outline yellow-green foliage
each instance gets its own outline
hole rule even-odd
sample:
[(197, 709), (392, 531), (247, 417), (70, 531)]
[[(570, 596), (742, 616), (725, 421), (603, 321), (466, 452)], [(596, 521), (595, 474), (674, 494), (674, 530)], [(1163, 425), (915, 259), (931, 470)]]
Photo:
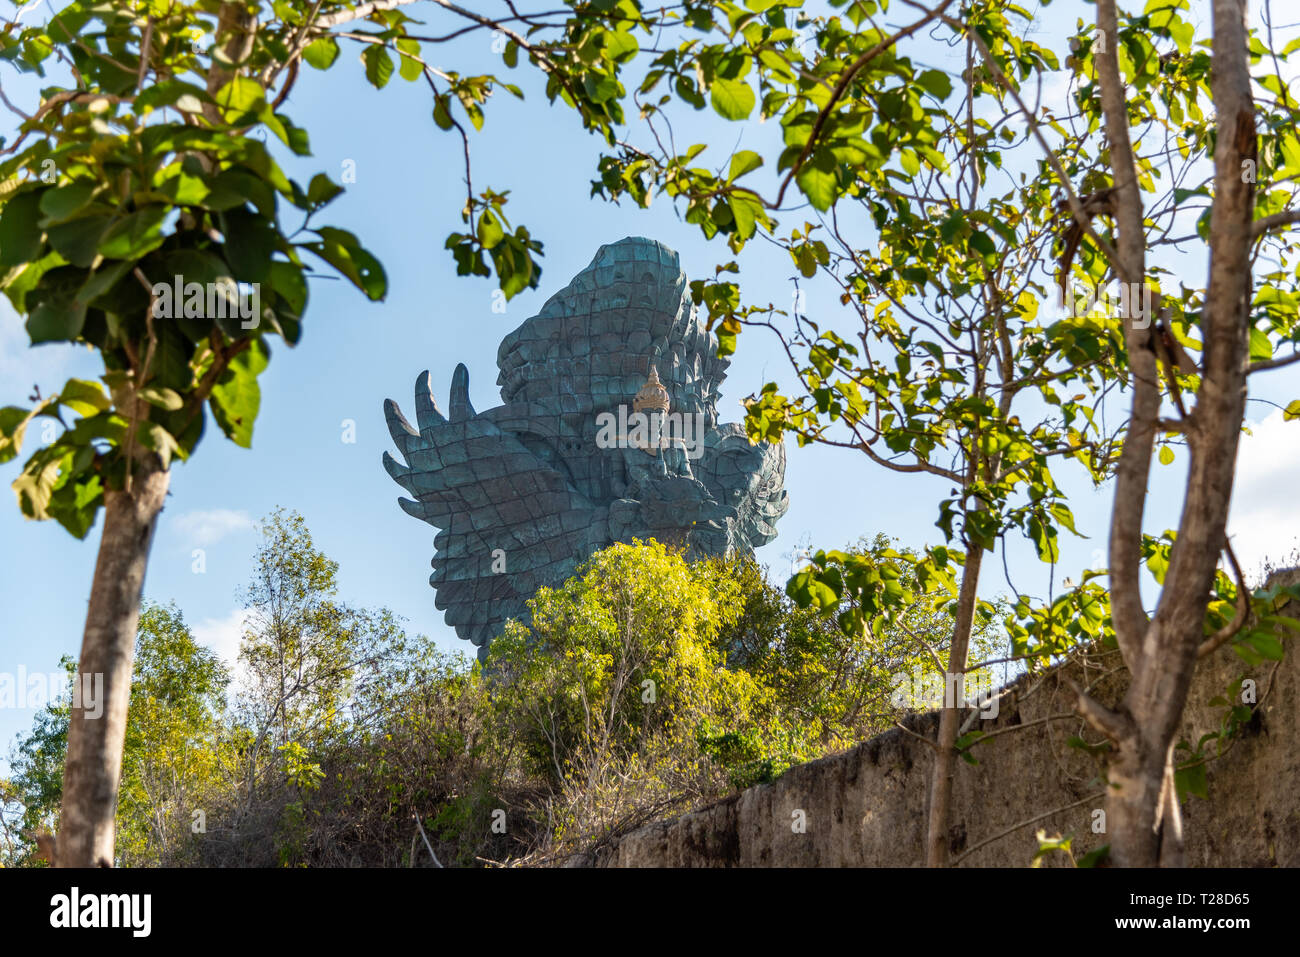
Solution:
[(140, 620), (118, 806), (117, 854), (123, 865), (134, 866), (181, 862), (198, 826), (203, 829), (235, 767), (234, 747), (221, 722), (228, 676), (217, 655), (197, 643), (175, 606), (144, 605)]
[(707, 740), (721, 727), (760, 731), (753, 723), (754, 699), (761, 692), (749, 674), (729, 669), (717, 640), (722, 627), (737, 618), (740, 594), (737, 582), (700, 576), (681, 556), (656, 543), (615, 545), (593, 556), (576, 576), (557, 589), (542, 588), (531, 602), (531, 626), (513, 622), (491, 648), (484, 679), (494, 683), (493, 723), (502, 741), (516, 744), (530, 773), (546, 779), (562, 800), (552, 823), (558, 837), (575, 829), (587, 835), (658, 808), (716, 793), (722, 787), (724, 768), (707, 755)]
[[(844, 748), (889, 727), (916, 702), (898, 694), (899, 678), (933, 667), (929, 649), (942, 654), (952, 627), (945, 595), (913, 588), (919, 599), (895, 627), (846, 635), (834, 616), (799, 608), (750, 561), (691, 561), (658, 542), (617, 544), (593, 555), (567, 583), (535, 594), (527, 623), (511, 621), (482, 666), (439, 651), (425, 638), (408, 638), (392, 614), (352, 609), (334, 599), (334, 564), (313, 548), (300, 517), (275, 515), (257, 557), (242, 659), (249, 671), (234, 707), (226, 706), (227, 675), (216, 657), (195, 642), (178, 609), (149, 605), (141, 617), (118, 814), (118, 854), (121, 864), (301, 865), (430, 863), (417, 819), (443, 864), (462, 867), (484, 861), (553, 861), (592, 851), (617, 833), (779, 775), (790, 766)], [(67, 709), (54, 706), (18, 750), (9, 802), (22, 804), (27, 829), (56, 827)], [(268, 592), (294, 598), (266, 614)], [(889, 544), (879, 538), (856, 549), (868, 557)], [(194, 811), (203, 811), (205, 831), (193, 834)], [(989, 646), (996, 634), (985, 627), (975, 641)], [(26, 847), (5, 857), (27, 863)], [(302, 680), (281, 681), (285, 667)]]

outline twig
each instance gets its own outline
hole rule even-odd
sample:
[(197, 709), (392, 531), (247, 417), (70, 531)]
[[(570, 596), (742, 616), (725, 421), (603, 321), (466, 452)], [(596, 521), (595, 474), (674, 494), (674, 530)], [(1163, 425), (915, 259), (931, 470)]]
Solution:
[(412, 816), (416, 823), (420, 834), (436, 866), (439, 868), (443, 867), (436, 855), (432, 846), (428, 839), (421, 822), (418, 814), (413, 811)]
[(1097, 791), (1073, 803), (1053, 809), (1022, 821), (972, 846), (952, 861), (950, 866), (955, 867), (968, 857), (984, 847), (1022, 828), (1056, 814), (1087, 803), (1104, 795), (1105, 791)]
[(905, 726), (899, 721), (895, 721), (895, 726), (901, 730), (906, 734), (916, 739), (933, 749), (938, 750), (937, 743), (913, 731)]
[(1010, 725), (984, 734), (961, 750), (968, 750), (978, 744), (1002, 734), (1013, 731), (1023, 730), (1034, 726), (1058, 720), (1077, 719), (1078, 715), (1073, 712), (1065, 712), (1046, 716), (1023, 724)]
[(1079, 713), (1093, 729), (1104, 735), (1110, 740), (1116, 742), (1123, 740), (1129, 734), (1131, 721), (1122, 714), (1104, 706), (1095, 700), (1070, 677), (1063, 675), (1063, 681), (1076, 696), (1076, 707)]

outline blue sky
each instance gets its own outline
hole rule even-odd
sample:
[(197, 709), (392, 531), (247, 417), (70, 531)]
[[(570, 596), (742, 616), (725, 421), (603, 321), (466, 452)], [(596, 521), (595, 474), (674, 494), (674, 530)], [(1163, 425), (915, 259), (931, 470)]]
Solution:
[[(342, 282), (314, 281), (302, 343), (292, 351), (276, 343), (270, 368), (262, 377), (262, 407), (251, 450), (238, 449), (211, 427), (192, 462), (177, 467), (155, 541), (145, 592), (147, 599), (176, 602), (200, 637), (233, 659), (239, 624), (237, 593), (248, 577), (257, 519), (279, 504), (303, 513), (319, 547), (340, 563), (341, 595), (357, 605), (389, 607), (444, 646), (472, 650), (444, 625), (428, 583), (434, 530), (398, 509), (399, 488), (380, 466), (390, 444), (380, 403), (391, 396), (409, 412), (415, 376), (429, 368), (442, 403), (458, 361), (469, 366), (471, 398), (479, 410), (498, 404), (495, 357), (499, 341), (588, 263), (599, 245), (630, 235), (651, 236), (678, 250), (689, 278), (704, 277), (732, 255), (680, 221), (662, 200), (648, 212), (588, 198), (598, 147), (566, 109), (547, 107), (536, 82), (526, 82), (527, 104), (494, 97), (484, 131), (473, 139), (474, 186), (513, 190), (507, 212), (545, 242), (541, 287), (511, 300), (504, 315), (492, 311), (493, 282), (458, 277), (442, 241), (455, 228), (464, 196), (459, 140), (433, 126), (427, 88), (396, 80), (380, 92), (363, 83), (357, 50), (347, 50), (329, 74), (305, 71), (286, 109), (311, 134), (314, 157), (286, 165), (301, 182), (320, 170), (338, 179), (346, 161), (355, 162), (356, 180), (320, 221), (354, 230), (387, 267), (391, 290), (385, 303), (373, 304)], [(941, 479), (887, 473), (849, 451), (791, 445), (785, 482), (792, 502), (776, 541), (758, 552), (776, 579), (784, 579), (795, 546), (838, 547), (880, 530), (912, 545), (938, 542), (937, 503), (949, 490)], [(25, 521), (11, 498), (0, 504), (0, 673), (54, 671), (61, 654), (77, 654), (98, 541), (98, 527), (81, 543), (54, 524)], [(1300, 522), (1287, 502), (1300, 469), (1300, 428), (1263, 403), (1250, 404), (1255, 434), (1245, 439), (1231, 528), (1248, 570), (1295, 548)], [(0, 303), (0, 405), (24, 405), (34, 383), (55, 392), (69, 376), (96, 377), (101, 370), (93, 354), (73, 346), (29, 347), (21, 322), (5, 301)], [(1054, 582), (1103, 561), (1111, 491), (1095, 491), (1067, 468), (1059, 474), (1087, 540), (1066, 538)], [(774, 341), (752, 331), (744, 334), (723, 388), (722, 419), (740, 420), (740, 400), (769, 380), (788, 381)], [(742, 289), (749, 301), (789, 304), (795, 271), (785, 253), (756, 242), (740, 256)], [(677, 140), (715, 144), (714, 166), (738, 143), (752, 149), (772, 140), (773, 129), (700, 117), (677, 126)], [(1181, 457), (1154, 476), (1147, 528), (1157, 531), (1175, 524), (1183, 477)], [(1045, 595), (1049, 569), (1018, 541), (1008, 550), (1007, 567), (1018, 588)], [(1284, 404), (1300, 395), (1295, 367), (1252, 381), (1252, 396)], [(834, 289), (805, 281), (808, 314), (819, 320), (845, 317)], [(32, 709), (0, 707), (0, 763), (15, 735), (30, 725)], [(470, 35), (454, 51), (462, 65), (491, 62), (490, 36)], [(991, 596), (1007, 590), (1000, 560), (986, 563), (982, 592)], [(31, 102), (35, 90), (6, 70), (0, 77), (11, 100)], [(1054, 22), (1073, 24), (1073, 5), (1053, 5)], [(206, 573), (191, 571), (195, 548), (206, 551)], [(5, 486), (18, 474), (21, 460), (0, 467)], [(793, 212), (782, 219), (788, 230), (806, 214)], [(1205, 265), (1198, 258), (1181, 266), (1196, 275)], [(343, 441), (348, 420), (355, 423), (355, 443)], [(1065, 40), (1051, 44), (1063, 57)]]

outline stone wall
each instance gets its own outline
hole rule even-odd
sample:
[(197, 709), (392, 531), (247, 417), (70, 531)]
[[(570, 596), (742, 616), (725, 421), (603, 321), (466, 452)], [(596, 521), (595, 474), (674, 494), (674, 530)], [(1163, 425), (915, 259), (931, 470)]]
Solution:
[[(773, 783), (757, 786), (705, 808), (631, 832), (597, 857), (597, 866), (918, 866), (922, 863), (932, 748), (904, 730), (895, 729), (845, 752), (793, 768)], [(1093, 810), (1101, 807), (1099, 765), (1085, 751), (1066, 745), (1073, 735), (1096, 739), (1071, 712), (1072, 696), (1061, 680), (1067, 673), (1109, 705), (1118, 700), (1128, 679), (1116, 652), (1086, 674), (1077, 664), (1036, 677), (1023, 677), (1001, 701), (999, 716), (978, 726), (991, 736), (971, 749), (979, 764), (956, 763), (950, 845), (958, 866), (1025, 866), (1036, 851), (1035, 830), (1073, 835), (1076, 855), (1107, 842), (1105, 835), (1092, 832)], [(1224, 754), (1208, 764), (1208, 799), (1188, 797), (1183, 806), (1187, 861), (1190, 866), (1300, 866), (1300, 656), (1289, 646), (1284, 661), (1250, 668), (1226, 645), (1200, 665), (1189, 698), (1182, 736), (1194, 744), (1204, 732), (1216, 729), (1223, 711), (1207, 702), (1249, 677), (1256, 682), (1260, 704), (1251, 723)], [(933, 739), (939, 716), (933, 712), (908, 719), (911, 732)], [(807, 829), (797, 834), (792, 826), (795, 811), (803, 811)], [(1300, 573), (1290, 572), (1287, 581), (1300, 580)]]

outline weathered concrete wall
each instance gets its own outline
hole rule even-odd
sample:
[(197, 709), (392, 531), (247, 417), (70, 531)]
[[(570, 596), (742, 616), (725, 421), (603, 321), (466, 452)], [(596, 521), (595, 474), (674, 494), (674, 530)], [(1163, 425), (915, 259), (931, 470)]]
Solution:
[[(845, 752), (791, 769), (781, 778), (670, 821), (653, 824), (625, 836), (595, 861), (602, 866), (918, 866), (922, 863), (932, 748), (902, 730), (894, 730)], [(1086, 674), (1078, 665), (1016, 682), (995, 719), (979, 722), (979, 729), (996, 735), (972, 748), (979, 764), (957, 763), (949, 847), (959, 866), (1024, 866), (1033, 859), (1036, 829), (1073, 836), (1078, 856), (1108, 840), (1092, 831), (1093, 810), (1102, 807), (1100, 767), (1086, 752), (1066, 745), (1072, 735), (1097, 740), (1071, 712), (1073, 697), (1061, 679), (1067, 673), (1108, 705), (1118, 700), (1129, 678), (1115, 652)], [(1223, 711), (1207, 703), (1249, 677), (1256, 682), (1260, 704), (1254, 719), (1223, 755), (1208, 764), (1208, 799), (1189, 797), (1182, 806), (1189, 866), (1300, 866), (1300, 652), (1289, 644), (1285, 661), (1250, 668), (1226, 645), (1200, 666), (1190, 694), (1182, 736), (1194, 745), (1202, 733), (1217, 729)], [(908, 728), (933, 740), (939, 715), (931, 713), (911, 718)], [(806, 832), (796, 834), (791, 826), (795, 809), (806, 814)], [(1286, 581), (1300, 580), (1300, 573), (1291, 572)]]

